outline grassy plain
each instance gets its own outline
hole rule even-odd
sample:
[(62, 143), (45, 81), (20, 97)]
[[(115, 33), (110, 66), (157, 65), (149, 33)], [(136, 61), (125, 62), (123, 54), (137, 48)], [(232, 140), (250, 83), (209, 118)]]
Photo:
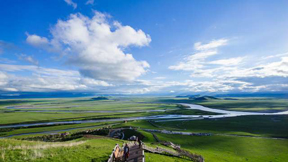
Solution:
[[(79, 162), (79, 161), (88, 162), (106, 162), (110, 155), (112, 150), (117, 143), (120, 145), (126, 141), (99, 136), (95, 136), (96, 139), (91, 139), (83, 138), (67, 142), (43, 142), (27, 141), (12, 139), (0, 139), (0, 151), (1, 149), (0, 158), (0, 162), (32, 161), (35, 162), (64, 161)], [(145, 160), (150, 162), (159, 161), (173, 162), (188, 161), (188, 160), (181, 158), (159, 155), (157, 154), (145, 153)]]
[(194, 120), (178, 121), (160, 122), (154, 121), (152, 126), (148, 121), (140, 121), (123, 123), (114, 127), (127, 127), (131, 126), (136, 127), (148, 129), (160, 129), (181, 131), (185, 132), (206, 133), (222, 134), (233, 135), (258, 136), (267, 137), (271, 137), (288, 138), (288, 115), (280, 115), (278, 116), (245, 116), (239, 117), (227, 118), (208, 120)]
[[(117, 123), (113, 128), (130, 127), (130, 126), (139, 128), (138, 132), (145, 136), (143, 140), (146, 144), (154, 147), (159, 146), (152, 134), (140, 128), (166, 130), (174, 130), (186, 132), (214, 133), (212, 136), (203, 136), (199, 137), (195, 136), (173, 135), (155, 133), (161, 141), (170, 141), (177, 144), (188, 151), (202, 155), (206, 161), (262, 161), (285, 161), (288, 157), (288, 139), (276, 139), (271, 137), (288, 138), (288, 115), (277, 116), (247, 116), (228, 118), (204, 120), (171, 121), (167, 122), (152, 121), (152, 125), (150, 122), (143, 120), (125, 122), (111, 122), (59, 125), (40, 127), (35, 127), (1, 130), (0, 136), (4, 136), (27, 133), (38, 133), (31, 135), (26, 135), (5, 139), (0, 139), (0, 162), (29, 161), (106, 161), (116, 143), (121, 144), (126, 141), (102, 137), (91, 139), (83, 138), (66, 142), (42, 142), (19, 140), (20, 138), (30, 136), (37, 136), (42, 134), (46, 131), (57, 132), (67, 131), (72, 132), (98, 128)], [(108, 100), (95, 101), (88, 98), (59, 99), (0, 100), (0, 125), (54, 121), (81, 120), (117, 118), (172, 114), (189, 115), (213, 115), (213, 113), (196, 110), (189, 110), (177, 107), (176, 103), (191, 103), (198, 104), (209, 107), (230, 110), (253, 111), (268, 111), (272, 112), (281, 110), (288, 110), (288, 105), (287, 100), (282, 99), (260, 98), (237, 98), (237, 100), (229, 100), (221, 99), (202, 101), (193, 101), (188, 99), (163, 97), (153, 98), (152, 97), (140, 98), (115, 97)], [(148, 153), (145, 153), (146, 161), (188, 161), (185, 159), (166, 156)], [(121, 111), (134, 111), (136, 110), (166, 110), (159, 112), (118, 112)], [(52, 112), (30, 112), (34, 110), (49, 110)], [(63, 110), (80, 111), (76, 113), (68, 112), (58, 112)], [(88, 110), (99, 111), (112, 111), (110, 112), (84, 112)], [(7, 106), (17, 106), (13, 109), (8, 109)], [(34, 108), (32, 109), (20, 109), (22, 108)]]
[(180, 144), (182, 148), (189, 150), (191, 152), (196, 153), (201, 155), (206, 159), (204, 160), (210, 162), (235, 161), (245, 161), (262, 162), (266, 161), (281, 162), (286, 161), (288, 157), (288, 140), (282, 140), (259, 138), (244, 137), (224, 136), (207, 136), (201, 137), (191, 136), (175, 135), (171, 135), (156, 133), (159, 139), (165, 141), (171, 141), (175, 143)]
[[(121, 125), (117, 125), (117, 127), (125, 127), (134, 126), (134, 127), (150, 129), (182, 131), (195, 132), (208, 132), (215, 133), (211, 136), (200, 136), (172, 135), (159, 133), (155, 133), (161, 141), (170, 141), (181, 146), (182, 148), (201, 155), (205, 158), (205, 161), (213, 162), (232, 161), (255, 161), (259, 162), (268, 161), (277, 161), (281, 162), (286, 160), (288, 157), (288, 139), (283, 139), (269, 138), (272, 137), (281, 137), (288, 138), (287, 130), (287, 124), (288, 116), (283, 116), (279, 117), (277, 123), (270, 120), (274, 117), (262, 116), (258, 116), (254, 119), (249, 117), (241, 117), (222, 119), (214, 121), (212, 120), (182, 121), (166, 122), (156, 123), (156, 125), (152, 125), (146, 121), (129, 122)], [(140, 130), (145, 137), (144, 142), (154, 143), (156, 142), (151, 133)], [(268, 124), (266, 128), (266, 124)]]
[(223, 98), (211, 99), (203, 101), (192, 100), (187, 98), (160, 98), (158, 99), (160, 102), (167, 103), (188, 103), (197, 104), (211, 108), (228, 110), (235, 111), (242, 111), (263, 112), (272, 112), (287, 111), (288, 109), (288, 100), (286, 99), (270, 98), (231, 98), (227, 99)]
[(240, 117), (226, 118), (210, 120), (198, 120), (190, 121), (168, 122), (157, 122), (156, 124), (164, 128), (177, 129), (189, 131), (194, 132), (206, 132), (224, 134), (247, 135), (256, 136), (277, 137), (281, 137), (288, 138), (288, 115), (280, 115), (278, 116), (244, 116)]
[[(4, 100), (0, 101), (0, 112), (1, 116), (0, 121), (0, 125), (23, 123), (48, 122), (53, 121), (87, 120), (98, 119), (123, 118), (126, 117), (132, 117), (149, 116), (156, 115), (175, 114), (192, 115), (190, 114), (199, 115), (210, 115), (216, 113), (211, 113), (198, 110), (187, 110), (178, 108), (176, 104), (153, 102), (155, 103), (150, 102), (151, 98), (140, 99), (142, 98), (137, 98), (129, 100), (127, 99), (113, 99), (105, 101), (97, 101), (85, 98), (81, 98), (79, 99), (48, 99), (28, 100)], [(122, 111), (132, 111), (130, 112), (120, 112)], [(131, 112), (133, 111), (142, 111), (140, 112)], [(154, 112), (152, 110), (160, 110)], [(92, 112), (86, 112), (91, 110)], [(98, 112), (93, 112), (94, 111), (100, 111)], [(34, 112), (39, 111), (41, 112)], [(109, 111), (111, 112), (104, 112)]]

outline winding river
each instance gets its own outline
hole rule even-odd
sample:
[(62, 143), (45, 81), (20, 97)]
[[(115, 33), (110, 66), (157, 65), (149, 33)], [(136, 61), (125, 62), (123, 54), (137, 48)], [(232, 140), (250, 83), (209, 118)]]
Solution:
[[(183, 103), (179, 103), (182, 105), (190, 107), (186, 109), (193, 109), (200, 110), (208, 112), (218, 113), (221, 115), (162, 115), (150, 116), (140, 117), (120, 118), (108, 119), (86, 120), (62, 121), (52, 122), (46, 122), (21, 124), (17, 124), (0, 126), (0, 128), (11, 128), (24, 127), (37, 126), (41, 126), (65, 124), (72, 124), (89, 123), (110, 122), (124, 121), (141, 120), (158, 120), (158, 122), (165, 121), (189, 120), (193, 120), (208, 119), (206, 118), (212, 119), (219, 118), (234, 117), (238, 116), (259, 115), (287, 115), (288, 111), (279, 112), (275, 113), (266, 113), (252, 112), (230, 111), (226, 110), (214, 109), (206, 107), (199, 105)], [(164, 110), (147, 110), (143, 111), (86, 111), (89, 112), (137, 112), (166, 111)], [(43, 110), (43, 111), (39, 110), (39, 112), (42, 112), (46, 110)], [(10, 109), (13, 107), (9, 107)]]
[[(219, 109), (215, 109), (206, 107), (199, 105), (194, 104), (180, 103), (182, 105), (190, 107), (190, 108), (187, 109), (195, 109), (204, 111), (208, 112), (219, 113), (224, 114), (225, 117), (229, 117), (229, 115), (234, 116), (239, 116), (256, 115), (281, 115), (281, 114), (283, 115), (288, 114), (288, 111), (279, 112), (273, 113), (267, 113), (255, 112), (251, 112), (235, 111), (231, 111)], [(216, 116), (218, 115), (213, 115)]]

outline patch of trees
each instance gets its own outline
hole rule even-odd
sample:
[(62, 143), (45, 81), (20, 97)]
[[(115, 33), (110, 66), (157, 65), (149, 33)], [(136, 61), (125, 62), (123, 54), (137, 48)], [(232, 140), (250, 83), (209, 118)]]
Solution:
[(81, 138), (85, 135), (98, 135), (107, 136), (109, 132), (110, 129), (108, 128), (102, 128), (98, 129), (89, 129), (89, 130), (72, 133), (67, 132), (55, 134), (46, 135), (42, 136), (38, 136), (25, 138), (22, 138), (22, 140), (37, 141), (54, 142), (59, 142), (68, 141), (76, 139)]
[(211, 96), (202, 96), (198, 97), (189, 97), (190, 100), (200, 101), (213, 100), (217, 100), (218, 98)]
[(190, 108), (190, 107), (185, 105), (177, 104), (177, 107), (181, 109), (183, 109)]
[(0, 132), (9, 132), (14, 130), (14, 128), (0, 128)]
[(109, 100), (109, 98), (108, 97), (98, 96), (100, 97), (95, 97), (91, 99), (93, 100)]

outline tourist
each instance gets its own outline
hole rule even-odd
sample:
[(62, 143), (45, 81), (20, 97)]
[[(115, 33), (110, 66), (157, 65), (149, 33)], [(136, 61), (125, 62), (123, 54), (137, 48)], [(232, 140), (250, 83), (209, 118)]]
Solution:
[(127, 143), (126, 142), (124, 149), (124, 161), (126, 161), (128, 159), (129, 155), (129, 148)]
[(140, 149), (141, 147), (141, 143), (143, 142), (139, 139), (141, 138), (136, 138), (138, 139), (139, 147)]
[(134, 142), (134, 145), (136, 145), (139, 138), (137, 136)]

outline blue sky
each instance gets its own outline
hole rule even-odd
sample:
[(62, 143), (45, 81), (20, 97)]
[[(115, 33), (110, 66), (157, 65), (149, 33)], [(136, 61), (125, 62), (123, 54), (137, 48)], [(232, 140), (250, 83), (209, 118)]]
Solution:
[(261, 92), (288, 91), (288, 18), (288, 1), (267, 1), (263, 0), (239, 1), (226, 1), (156, 0), (147, 0), (143, 1), (131, 0), (78, 0), (25, 1), (15, 0), (6, 1), (0, 0), (0, 91), (9, 91), (13, 92), (24, 91), (40, 92), (53, 91), (84, 91), (106, 93), (140, 94), (147, 93), (168, 93), (172, 94), (208, 92)]

